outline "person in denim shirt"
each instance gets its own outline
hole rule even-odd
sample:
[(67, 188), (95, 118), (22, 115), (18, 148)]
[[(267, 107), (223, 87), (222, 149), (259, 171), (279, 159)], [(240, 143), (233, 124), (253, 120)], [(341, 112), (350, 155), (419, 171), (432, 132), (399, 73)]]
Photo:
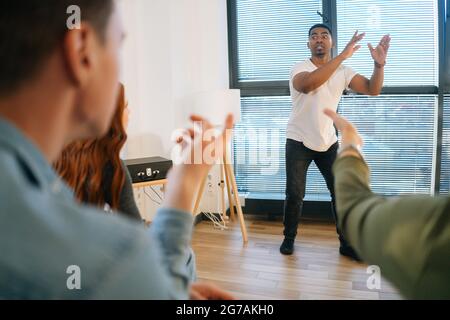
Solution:
[[(116, 215), (104, 215), (101, 210), (78, 204), (69, 189), (56, 174), (50, 164), (56, 161), (64, 146), (75, 140), (101, 136), (107, 131), (114, 112), (118, 92), (120, 46), (124, 35), (118, 11), (113, 0), (5, 0), (0, 2), (0, 174), (0, 299), (176, 299), (199, 298), (232, 299), (230, 295), (211, 285), (190, 282), (185, 261), (189, 251), (193, 224), (192, 207), (200, 182), (210, 169), (210, 164), (203, 162), (197, 165), (183, 164), (174, 167), (169, 174), (164, 206), (158, 213), (150, 229)], [(81, 24), (72, 30), (67, 27), (70, 16), (66, 13), (71, 5), (77, 5), (81, 10)], [(73, 267), (78, 268), (80, 281), (74, 289), (70, 283)], [(190, 139), (184, 139), (185, 154), (189, 156), (194, 148)], [(193, 121), (202, 122), (205, 130), (212, 126), (201, 117), (192, 117)], [(230, 128), (233, 123), (232, 117), (227, 117), (225, 128)], [(201, 143), (200, 148), (210, 147), (209, 143)], [(191, 140), (195, 134), (189, 130)]]

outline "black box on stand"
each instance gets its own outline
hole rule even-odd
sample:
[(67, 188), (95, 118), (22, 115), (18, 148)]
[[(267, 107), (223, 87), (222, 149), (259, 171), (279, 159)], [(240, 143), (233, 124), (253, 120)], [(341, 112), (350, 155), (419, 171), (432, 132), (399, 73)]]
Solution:
[(152, 181), (166, 179), (168, 172), (171, 168), (173, 164), (172, 161), (161, 157), (151, 157), (147, 158), (124, 160), (132, 179), (132, 183), (136, 183)]

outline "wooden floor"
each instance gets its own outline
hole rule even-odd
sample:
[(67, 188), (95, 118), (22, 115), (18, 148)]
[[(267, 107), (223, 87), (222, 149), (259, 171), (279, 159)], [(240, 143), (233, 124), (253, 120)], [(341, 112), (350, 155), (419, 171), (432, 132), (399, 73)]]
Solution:
[(261, 218), (246, 219), (249, 235), (249, 243), (243, 247), (239, 225), (232, 222), (227, 230), (215, 229), (211, 222), (204, 221), (195, 226), (193, 245), (197, 260), (197, 272), (199, 280), (210, 281), (233, 293), (239, 299), (265, 300), (272, 299), (367, 299), (375, 300), (382, 299), (402, 299), (387, 281), (383, 279), (380, 290), (368, 290), (366, 282), (370, 275), (366, 273), (367, 265), (354, 262), (347, 258), (340, 256), (338, 252), (338, 242), (334, 225), (317, 222), (302, 222), (297, 238), (294, 255), (290, 256), (284, 256), (279, 253), (279, 246), (282, 240), (282, 221), (266, 221)]

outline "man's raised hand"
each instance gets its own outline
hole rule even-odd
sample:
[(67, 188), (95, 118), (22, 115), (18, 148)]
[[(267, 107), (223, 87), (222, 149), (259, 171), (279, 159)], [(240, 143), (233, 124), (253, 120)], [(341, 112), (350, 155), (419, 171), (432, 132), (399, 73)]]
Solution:
[(356, 51), (360, 49), (361, 46), (356, 44), (363, 39), (365, 35), (365, 33), (358, 34), (358, 30), (357, 30), (350, 41), (349, 42), (340, 55), (345, 59), (343, 60), (351, 58)]
[(390, 35), (384, 35), (375, 49), (369, 42), (368, 46), (372, 57), (375, 62), (376, 63), (381, 66), (384, 66), (386, 62), (386, 59), (391, 39)]

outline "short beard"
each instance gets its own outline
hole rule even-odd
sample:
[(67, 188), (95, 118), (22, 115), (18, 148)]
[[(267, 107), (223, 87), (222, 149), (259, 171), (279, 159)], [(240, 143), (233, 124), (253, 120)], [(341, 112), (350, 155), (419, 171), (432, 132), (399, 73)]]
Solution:
[(319, 58), (323, 58), (326, 54), (325, 52), (321, 53), (315, 53), (314, 56)]

